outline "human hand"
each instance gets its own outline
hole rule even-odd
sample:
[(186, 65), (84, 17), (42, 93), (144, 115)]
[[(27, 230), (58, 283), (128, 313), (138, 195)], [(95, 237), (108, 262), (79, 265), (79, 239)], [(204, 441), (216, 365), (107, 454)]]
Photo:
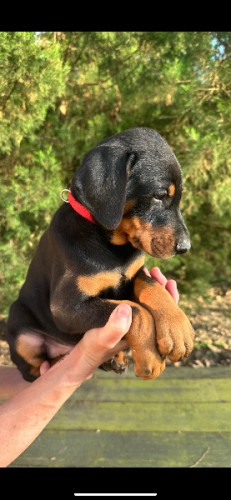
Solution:
[[(98, 368), (98, 366), (112, 357), (118, 352), (126, 348), (128, 343), (121, 338), (128, 332), (132, 321), (132, 310), (130, 306), (124, 303), (118, 305), (113, 311), (104, 327), (92, 329), (86, 332), (80, 342), (72, 349), (68, 356), (72, 355), (73, 351), (78, 357), (78, 365), (76, 368), (77, 375), (85, 380), (91, 377), (94, 370)], [(42, 375), (50, 369), (50, 364), (48, 361), (44, 361), (40, 367), (40, 375)]]
[[(81, 366), (79, 364), (80, 371), (84, 368), (84, 364), (92, 366), (92, 372), (101, 364), (114, 356), (118, 352), (128, 347), (126, 341), (121, 339), (128, 331), (130, 327), (132, 319), (132, 311), (130, 306), (126, 304), (121, 304), (115, 308), (105, 326), (101, 328), (95, 328), (87, 331), (81, 341), (71, 350), (80, 349), (82, 353), (83, 359)], [(153, 267), (149, 272), (147, 268), (144, 268), (145, 275), (152, 277), (168, 291), (177, 304), (179, 300), (179, 295), (176, 282), (173, 280), (167, 280), (158, 267)], [(40, 367), (40, 375), (42, 375), (50, 368), (50, 364), (48, 361), (44, 361)], [(92, 375), (86, 377), (90, 379)]]

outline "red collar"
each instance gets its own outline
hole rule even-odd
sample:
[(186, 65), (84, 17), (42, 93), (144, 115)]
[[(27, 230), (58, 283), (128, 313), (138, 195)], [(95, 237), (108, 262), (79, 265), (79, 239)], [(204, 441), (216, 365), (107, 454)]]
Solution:
[(69, 190), (68, 195), (68, 200), (73, 209), (79, 214), (86, 219), (95, 224), (97, 224), (93, 217), (92, 216), (89, 210), (76, 200), (73, 196)]

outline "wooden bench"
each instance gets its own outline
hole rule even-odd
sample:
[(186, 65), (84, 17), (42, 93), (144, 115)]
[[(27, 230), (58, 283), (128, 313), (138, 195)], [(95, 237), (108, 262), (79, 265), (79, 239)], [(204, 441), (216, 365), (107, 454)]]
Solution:
[(130, 369), (126, 375), (117, 376), (113, 373), (98, 370), (92, 380), (86, 382), (66, 403), (38, 438), (17, 460), (12, 463), (11, 467), (231, 467), (231, 368), (180, 368), (168, 367), (158, 380), (144, 381), (136, 378)]

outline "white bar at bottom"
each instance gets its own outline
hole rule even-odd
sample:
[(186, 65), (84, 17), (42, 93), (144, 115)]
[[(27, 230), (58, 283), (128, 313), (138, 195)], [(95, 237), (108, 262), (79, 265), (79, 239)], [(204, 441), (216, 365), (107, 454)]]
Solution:
[(114, 497), (118, 497), (122, 496), (129, 497), (148, 497), (157, 496), (157, 493), (74, 493), (74, 496), (78, 496), (101, 497), (109, 496)]

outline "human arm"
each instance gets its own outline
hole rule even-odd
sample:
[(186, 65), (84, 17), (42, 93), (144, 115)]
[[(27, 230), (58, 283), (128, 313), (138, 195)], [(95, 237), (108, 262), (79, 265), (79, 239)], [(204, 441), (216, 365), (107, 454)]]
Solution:
[[(119, 340), (128, 332), (131, 322), (131, 308), (124, 304), (115, 308), (104, 328), (93, 329), (87, 332), (82, 339), (67, 356), (50, 368), (48, 361), (41, 365), (41, 377), (32, 383), (26, 382), (15, 367), (0, 367), (0, 397), (7, 397), (12, 396), (10, 400), (3, 402), (0, 407), (0, 437), (1, 447), (0, 466), (4, 467), (8, 465), (20, 455), (36, 438), (57, 412), (64, 403), (83, 382), (92, 376), (93, 371), (102, 363), (127, 346), (124, 340)], [(170, 292), (176, 302), (179, 298), (175, 282), (173, 280), (167, 281), (158, 268), (153, 268), (149, 274)], [(125, 318), (118, 316), (118, 311), (128, 312)]]
[(1, 447), (0, 466), (5, 467), (18, 457), (36, 438), (65, 402), (81, 384), (92, 376), (94, 370), (102, 363), (126, 346), (126, 342), (120, 339), (127, 333), (131, 323), (131, 308), (126, 305), (120, 305), (115, 309), (104, 327), (88, 331), (81, 340), (66, 357), (49, 369), (40, 377), (31, 384), (27, 384), (20, 392), (1, 404), (0, 409), (0, 439)]
[(8, 366), (2, 365), (0, 368), (0, 398), (3, 399), (11, 397), (27, 387), (28, 387), (32, 384), (26, 381), (22, 376), (18, 369), (14, 366)]
[[(15, 367), (11, 366), (0, 366), (0, 398), (8, 398), (19, 392), (27, 387), (29, 387), (32, 383), (25, 381), (20, 372)], [(146, 267), (144, 270), (147, 275), (151, 276), (159, 282), (163, 286), (168, 290), (171, 295), (177, 304), (179, 300), (179, 295), (176, 282), (173, 280), (169, 280), (163, 275), (158, 267), (153, 267), (149, 272)], [(44, 362), (41, 368), (41, 374), (45, 373), (50, 367), (49, 362)]]

